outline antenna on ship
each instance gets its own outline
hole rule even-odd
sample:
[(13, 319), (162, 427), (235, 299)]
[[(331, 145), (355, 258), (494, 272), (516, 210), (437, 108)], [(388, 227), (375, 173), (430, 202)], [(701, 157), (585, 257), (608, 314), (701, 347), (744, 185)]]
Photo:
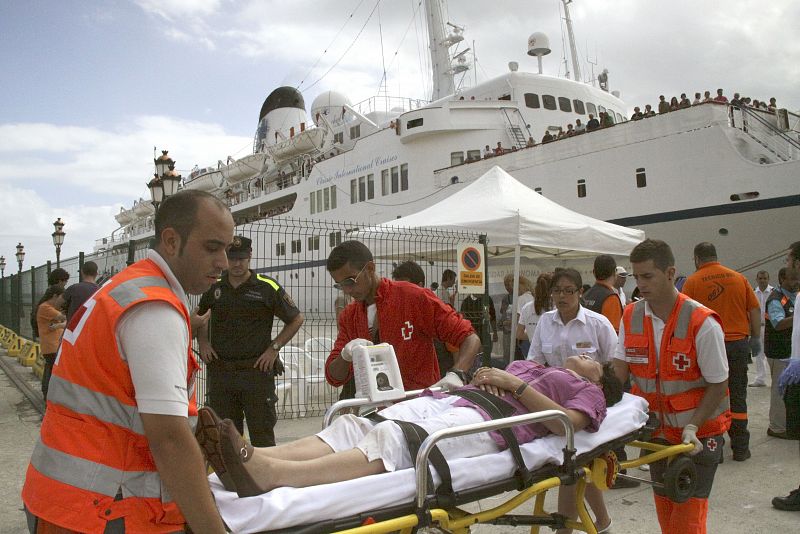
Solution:
[[(464, 28), (448, 22), (445, 24), (442, 13), (445, 11), (444, 0), (425, 0), (425, 7), (429, 37), (429, 46), (431, 59), (432, 77), (433, 85), (431, 99), (436, 100), (451, 95), (455, 93), (455, 86), (454, 75), (468, 70), (467, 59), (464, 55), (469, 49), (463, 51), (453, 58), (450, 57), (449, 48), (464, 40), (463, 33)], [(446, 34), (446, 26), (450, 27), (450, 33)]]
[(537, 57), (538, 63), (538, 73), (543, 74), (542, 63), (542, 56), (550, 54), (551, 52), (548, 36), (541, 32), (534, 32), (528, 39), (528, 55)]
[(577, 52), (571, 18), (569, 12), (568, 6), (573, 0), (562, 0), (564, 8), (564, 13), (572, 62), (573, 66), (573, 79), (576, 81), (581, 81), (582, 77), (578, 60)]

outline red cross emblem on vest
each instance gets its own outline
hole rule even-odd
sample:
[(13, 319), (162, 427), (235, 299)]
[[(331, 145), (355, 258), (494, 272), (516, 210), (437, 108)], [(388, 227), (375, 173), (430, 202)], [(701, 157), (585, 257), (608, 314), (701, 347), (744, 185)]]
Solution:
[(718, 444), (715, 439), (716, 438), (709, 438), (706, 442), (706, 446), (708, 450), (712, 452), (716, 450)]
[(404, 340), (411, 340), (414, 328), (412, 323), (409, 321), (405, 321), (405, 325), (401, 329), (401, 334)]
[(684, 371), (691, 366), (691, 360), (683, 353), (679, 353), (673, 356), (672, 362), (675, 367), (678, 371)]

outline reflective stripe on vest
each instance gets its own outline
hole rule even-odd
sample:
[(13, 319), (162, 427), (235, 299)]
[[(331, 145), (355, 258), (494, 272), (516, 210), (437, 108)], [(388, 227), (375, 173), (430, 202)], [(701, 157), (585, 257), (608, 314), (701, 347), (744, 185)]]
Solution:
[(257, 279), (266, 283), (270, 285), (276, 292), (280, 290), (280, 287), (278, 283), (274, 280), (266, 276), (259, 274), (257, 274)]
[[(692, 381), (662, 381), (661, 386), (661, 393), (668, 395), (673, 395), (697, 388), (704, 388), (709, 385), (703, 378)], [(656, 394), (656, 379), (648, 379), (632, 375), (632, 380), (643, 393), (648, 394)]]
[[(687, 299), (682, 303), (674, 331), (674, 337), (681, 339), (686, 339), (691, 319), (691, 315), (700, 304), (693, 300)], [(635, 302), (631, 320), (631, 334), (640, 335), (644, 335), (645, 300)]]
[(161, 486), (161, 479), (156, 471), (124, 471), (64, 453), (45, 445), (39, 440), (36, 445), (31, 460), (31, 465), (38, 471), (45, 476), (71, 486), (105, 495), (114, 498), (120, 490), (124, 498), (133, 497), (160, 499), (164, 503), (172, 501)]
[[(691, 420), (694, 415), (695, 409), (681, 412), (664, 412), (663, 414), (666, 424), (669, 426), (681, 429), (691, 422)], [(722, 415), (730, 409), (729, 396), (726, 396), (709, 416), (707, 420), (708, 421), (712, 420)]]
[(166, 279), (158, 277), (151, 277), (147, 276), (132, 279), (120, 284), (108, 293), (111, 298), (115, 300), (120, 307), (124, 308), (136, 301), (147, 297), (141, 288), (145, 287), (157, 287), (170, 288), (169, 284)]

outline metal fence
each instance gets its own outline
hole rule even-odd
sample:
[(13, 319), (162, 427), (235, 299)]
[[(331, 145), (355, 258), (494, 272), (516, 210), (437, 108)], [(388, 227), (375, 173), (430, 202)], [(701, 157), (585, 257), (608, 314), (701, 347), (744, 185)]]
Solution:
[[(347, 304), (345, 295), (333, 288), (332, 280), (324, 267), (331, 249), (346, 239), (360, 239), (376, 254), (376, 269), (379, 275), (389, 277), (397, 264), (407, 260), (415, 260), (425, 272), (427, 285), (439, 281), (445, 269), (455, 269), (458, 242), (479, 242), (480, 235), (468, 231), (458, 232), (429, 229), (404, 229), (368, 228), (351, 223), (274, 217), (238, 226), (235, 233), (252, 239), (253, 245), (252, 270), (275, 278), (293, 299), (305, 317), (301, 330), (280, 353), (286, 367), (286, 373), (277, 379), (279, 417), (288, 418), (322, 414), (327, 407), (337, 400), (339, 392), (325, 381), (323, 364), (337, 336), (337, 305)], [(46, 289), (48, 269), (47, 265), (28, 269), (17, 275), (4, 277), (0, 286), (0, 323), (8, 326), (27, 338), (32, 338), (29, 320), (32, 309)], [(71, 274), (70, 283), (77, 281), (80, 261), (95, 261), (103, 277), (111, 276), (123, 268), (130, 257), (136, 260), (144, 258), (148, 247), (147, 239), (135, 243), (130, 255), (127, 244), (102, 252), (63, 260), (60, 265)], [(206, 394), (204, 368), (197, 379), (198, 402), (204, 403)], [(284, 325), (277, 319), (273, 326), (273, 338)], [(192, 307), (199, 302), (199, 296), (189, 296)]]

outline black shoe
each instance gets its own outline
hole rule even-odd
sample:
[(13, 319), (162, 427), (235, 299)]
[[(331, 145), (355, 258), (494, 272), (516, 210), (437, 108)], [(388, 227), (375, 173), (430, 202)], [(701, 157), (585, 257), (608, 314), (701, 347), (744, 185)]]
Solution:
[(733, 460), (738, 462), (742, 462), (752, 457), (750, 450), (749, 449), (742, 452), (734, 452), (733, 455)]
[(790, 437), (788, 433), (786, 432), (776, 432), (768, 428), (767, 433), (768, 436), (780, 439), (789, 440), (796, 440), (799, 438), (794, 437)]
[(800, 487), (790, 492), (789, 496), (783, 497), (776, 497), (772, 499), (772, 505), (777, 509), (787, 511), (800, 511)]
[(608, 489), (625, 489), (638, 487), (642, 484), (637, 480), (632, 480), (624, 478), (618, 477), (615, 480), (613, 485)]

